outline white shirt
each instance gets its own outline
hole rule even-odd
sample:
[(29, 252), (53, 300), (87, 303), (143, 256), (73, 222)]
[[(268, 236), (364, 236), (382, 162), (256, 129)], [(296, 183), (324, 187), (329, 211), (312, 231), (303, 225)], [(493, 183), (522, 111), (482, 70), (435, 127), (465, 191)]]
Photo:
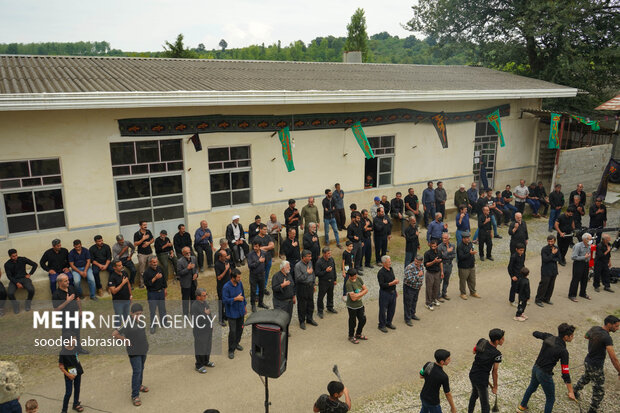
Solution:
[(232, 224), (233, 232), (235, 241), (240, 239), (240, 230), (238, 225), (236, 225)]
[[(527, 197), (529, 195), (529, 191), (528, 187), (520, 185), (516, 187), (515, 186), (513, 193), (514, 195), (518, 195), (523, 197)], [(522, 198), (515, 197), (515, 202), (525, 202), (525, 199), (520, 199)]]

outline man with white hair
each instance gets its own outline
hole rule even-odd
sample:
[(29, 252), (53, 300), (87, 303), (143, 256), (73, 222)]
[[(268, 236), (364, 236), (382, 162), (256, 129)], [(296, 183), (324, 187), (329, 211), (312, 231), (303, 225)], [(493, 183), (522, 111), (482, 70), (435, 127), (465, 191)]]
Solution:
[(468, 212), (471, 211), (471, 207), (467, 193), (465, 189), (465, 185), (460, 183), (459, 188), (455, 193), (454, 196), (454, 205), (456, 206), (457, 210), (460, 209), (460, 206), (463, 205), (467, 206), (468, 210)]
[(582, 236), (582, 241), (573, 247), (572, 255), (573, 265), (572, 278), (570, 284), (568, 297), (571, 301), (575, 302), (579, 301), (576, 298), (578, 287), (580, 287), (579, 296), (589, 300), (590, 298), (586, 292), (588, 277), (590, 253), (590, 243), (592, 236), (588, 233), (584, 233)]
[(508, 233), (511, 237), (509, 247), (511, 255), (515, 253), (516, 249), (516, 245), (522, 244), (523, 246), (527, 247), (529, 236), (526, 222), (522, 220), (522, 213), (516, 212), (514, 216), (514, 221), (510, 223)]
[(595, 291), (600, 292), (600, 285), (601, 281), (604, 286), (604, 290), (608, 292), (614, 292), (610, 287), (609, 269), (611, 266), (610, 258), (611, 246), (611, 239), (610, 234), (604, 233), (601, 240), (596, 249), (594, 264), (594, 279), (593, 284)]
[(226, 226), (226, 237), (233, 254), (233, 258), (236, 264), (242, 265), (242, 262), (249, 252), (249, 247), (245, 239), (245, 236), (243, 228), (239, 221), (241, 217), (238, 215), (233, 215), (231, 223)]
[(378, 271), (377, 278), (380, 289), (379, 294), (379, 304), (378, 329), (384, 333), (388, 332), (387, 328), (394, 330), (396, 328), (392, 323), (395, 312), (397, 297), (396, 286), (399, 282), (395, 275), (391, 265), (391, 258), (386, 255), (381, 257), (382, 268)]
[[(296, 302), (295, 292), (295, 283), (290, 271), (290, 263), (286, 260), (282, 260), (280, 264), (280, 269), (272, 278), (273, 303), (274, 309), (279, 309), (288, 313), (291, 318), (292, 316), (293, 306)], [(290, 324), (290, 318), (289, 319), (289, 326)]]

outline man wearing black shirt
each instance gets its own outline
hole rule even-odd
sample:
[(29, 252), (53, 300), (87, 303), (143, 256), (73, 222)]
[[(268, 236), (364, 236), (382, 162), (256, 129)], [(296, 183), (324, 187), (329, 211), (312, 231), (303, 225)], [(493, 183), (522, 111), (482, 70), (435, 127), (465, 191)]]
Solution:
[(91, 258), (91, 266), (97, 290), (97, 296), (103, 296), (102, 286), (100, 278), (100, 271), (106, 271), (110, 274), (113, 270), (111, 265), (112, 255), (110, 246), (104, 243), (101, 235), (95, 235), (94, 240), (95, 244), (90, 247), (89, 251)]
[(272, 265), (272, 260), (275, 249), (275, 244), (272, 238), (268, 234), (268, 228), (266, 224), (261, 223), (259, 226), (259, 233), (255, 236), (254, 241), (260, 243), (260, 248), (262, 252), (265, 257), (265, 270), (264, 277), (265, 281), (264, 286), (264, 295), (269, 297), (270, 293), (267, 288), (270, 272)]
[(192, 248), (192, 242), (190, 234), (186, 232), (185, 225), (180, 223), (178, 226), (178, 232), (174, 235), (173, 240), (174, 250), (178, 259), (182, 256), (182, 249), (185, 247), (189, 247), (192, 254), (194, 254)]
[(308, 227), (308, 231), (304, 233), (303, 238), (303, 249), (311, 250), (312, 256), (312, 263), (314, 267), (320, 255), (321, 250), (319, 238), (316, 232), (316, 223), (309, 223)]
[(265, 308), (269, 308), (263, 303), (265, 284), (264, 280), (265, 272), (265, 262), (266, 260), (265, 253), (260, 249), (261, 245), (259, 242), (254, 242), (252, 246), (253, 250), (248, 254), (247, 261), (250, 274), (250, 281), (251, 303), (252, 312), (256, 312), (256, 305), (258, 301), (258, 307)]
[(448, 375), (443, 370), (443, 366), (447, 366), (450, 362), (450, 352), (443, 349), (439, 349), (434, 352), (435, 363), (429, 362), (424, 365), (420, 372), (420, 377), (424, 380), (424, 384), (420, 394), (422, 406), (421, 412), (441, 412), (439, 393), (442, 387), (451, 408), (451, 413), (456, 413), (456, 408), (450, 390)]
[(347, 227), (347, 237), (353, 244), (353, 254), (355, 258), (354, 266), (358, 270), (358, 274), (363, 275), (362, 258), (363, 253), (363, 249), (362, 244), (364, 236), (364, 228), (362, 222), (362, 216), (358, 211), (352, 214), (351, 224)]
[(297, 241), (296, 232), (295, 228), (291, 228), (291, 229), (287, 231), (287, 239), (282, 242), (280, 250), (280, 253), (284, 255), (289, 262), (293, 273), (293, 279), (294, 277), (294, 271), (295, 265), (301, 260), (300, 254), (299, 245)]
[(511, 237), (509, 247), (511, 256), (515, 251), (516, 245), (520, 244), (524, 246), (525, 250), (527, 247), (529, 236), (526, 222), (522, 220), (522, 214), (519, 212), (515, 213), (514, 221), (511, 222), (509, 226), (508, 233)]
[(363, 227), (363, 240), (362, 238), (363, 248), (364, 266), (367, 268), (371, 268), (375, 267), (371, 264), (372, 248), (371, 234), (373, 229), (373, 222), (369, 216), (368, 210), (364, 209), (362, 211), (362, 218), (361, 223)]
[(56, 280), (58, 276), (63, 273), (69, 276), (70, 282), (72, 284), (72, 275), (68, 259), (69, 251), (65, 248), (63, 248), (59, 239), (54, 239), (52, 242), (52, 247), (45, 252), (40, 260), (41, 268), (48, 273), (50, 284), (52, 295), (56, 289)]
[(177, 267), (177, 275), (179, 276), (182, 298), (182, 309), (184, 315), (189, 315), (190, 301), (195, 299), (195, 293), (197, 286), (198, 270), (199, 268), (196, 257), (191, 255), (189, 248), (184, 248), (182, 252), (184, 256), (178, 260)]
[(610, 259), (611, 245), (610, 241), (611, 241), (609, 234), (603, 233), (601, 242), (597, 246), (594, 261), (594, 277), (593, 286), (596, 292), (600, 291), (600, 287), (601, 279), (604, 286), (604, 291), (613, 292), (610, 286), (609, 268), (611, 267)]
[[(289, 313), (289, 326), (292, 315), (293, 306), (296, 302), (295, 291), (295, 287), (293, 277), (290, 273), (290, 263), (284, 259), (280, 263), (280, 270), (272, 278), (273, 303), (274, 309), (279, 309)], [(287, 331), (290, 338), (290, 332), (288, 332), (288, 324), (287, 326)]]
[(548, 197), (542, 181), (539, 181), (537, 186), (535, 190), (536, 191), (536, 195), (541, 205), (544, 206), (544, 210), (542, 215), (546, 216), (550, 206)]
[(564, 195), (561, 191), (561, 184), (556, 184), (553, 191), (549, 195), (549, 201), (550, 211), (548, 225), (548, 231), (552, 232), (555, 222), (560, 214), (565, 202), (564, 199)]
[(210, 359), (212, 343), (212, 333), (213, 331), (211, 321), (211, 312), (207, 298), (207, 291), (201, 287), (196, 290), (196, 298), (192, 303), (191, 310), (191, 314), (194, 321), (193, 331), (195, 356), (195, 370), (203, 374), (207, 372), (207, 367), (213, 367), (216, 365)]
[(225, 322), (227, 319), (222, 301), (223, 299), (223, 287), (230, 279), (231, 271), (234, 267), (233, 263), (230, 260), (230, 255), (226, 251), (221, 249), (216, 254), (215, 270), (216, 280), (216, 286), (218, 298), (218, 312), (219, 322), (221, 326), (226, 326)]
[(462, 234), (462, 242), (457, 247), (457, 263), (459, 274), (459, 278), (460, 298), (467, 301), (466, 287), (469, 288), (471, 296), (476, 298), (480, 298), (476, 291), (475, 259), (475, 254), (477, 253), (473, 247), (473, 245), (470, 241), (470, 232), (466, 232)]
[(139, 285), (140, 288), (144, 288), (143, 273), (147, 266), (148, 257), (153, 253), (151, 245), (153, 244), (155, 240), (153, 235), (147, 227), (147, 221), (139, 221), (140, 229), (134, 234), (133, 241), (138, 253), (138, 263)]
[(558, 274), (558, 270), (557, 265), (561, 258), (559, 250), (555, 245), (555, 238), (552, 234), (547, 237), (548, 245), (541, 249), (541, 279), (538, 288), (535, 300), (535, 304), (543, 308), (543, 302), (551, 305), (552, 303), (550, 299), (553, 293), (556, 278)]
[(341, 248), (339, 237), (338, 227), (337, 222), (335, 217), (337, 208), (330, 189), (325, 189), (325, 197), (322, 201), (322, 205), (324, 217), (325, 246), (329, 246), (329, 230), (331, 225), (338, 248)]
[(592, 327), (586, 334), (585, 337), (588, 341), (588, 353), (584, 361), (585, 372), (574, 387), (575, 398), (580, 399), (579, 393), (585, 385), (592, 381), (593, 383), (592, 397), (589, 412), (598, 412), (601, 403), (604, 397), (604, 384), (605, 380), (604, 365), (606, 355), (608, 352), (611, 362), (620, 376), (620, 364), (613, 348), (613, 341), (609, 333), (618, 331), (620, 324), (620, 319), (612, 315), (610, 315), (605, 318), (603, 327), (597, 326)]
[(488, 207), (484, 206), (478, 218), (479, 238), (479, 248), (480, 260), (484, 262), (484, 245), (486, 244), (487, 249), (486, 258), (493, 261), (492, 254), (491, 255), (493, 242), (492, 239), (492, 226), (490, 213)]
[(377, 265), (381, 265), (381, 258), (387, 253), (388, 241), (391, 237), (391, 223), (385, 215), (385, 211), (382, 207), (377, 210), (377, 215), (374, 219), (373, 226), (375, 249), (375, 257)]
[(388, 333), (386, 327), (393, 330), (397, 328), (392, 323), (395, 312), (397, 298), (396, 285), (399, 284), (399, 280), (395, 278), (394, 272), (391, 266), (391, 258), (386, 255), (381, 257), (382, 268), (378, 272), (377, 277), (380, 289), (379, 294), (379, 322), (378, 327), (381, 332)]
[(589, 213), (590, 219), (589, 228), (605, 228), (607, 221), (607, 211), (606, 207), (603, 203), (601, 197), (597, 197), (593, 205), (590, 206)]
[(581, 184), (578, 184), (576, 190), (574, 190), (570, 193), (569, 197), (569, 201), (572, 205), (575, 196), (579, 196), (579, 205), (585, 208), (586, 201), (587, 197), (586, 193), (583, 190), (583, 184), (579, 183)]
[(402, 198), (402, 193), (397, 191), (396, 197), (391, 200), (390, 205), (390, 211), (391, 217), (395, 219), (400, 221), (401, 225), (401, 236), (404, 236), (405, 218), (404, 206), (404, 202)]
[(417, 195), (415, 195), (413, 188), (408, 188), (408, 195), (404, 197), (405, 209), (405, 214), (408, 216), (415, 216), (416, 221), (420, 219), (419, 202)]
[[(153, 256), (148, 260), (148, 267), (144, 273), (144, 279), (147, 290), (147, 297), (151, 322), (150, 333), (154, 335), (157, 325), (161, 323), (166, 314), (165, 299), (167, 295), (167, 278), (162, 267), (159, 266), (157, 257)], [(156, 312), (159, 313), (158, 323), (154, 322), (157, 317)]]
[(261, 224), (261, 219), (260, 215), (256, 215), (255, 218), (254, 222), (250, 223), (248, 227), (248, 242), (251, 246), (253, 244), (253, 240), (256, 235), (258, 235), (260, 228), (259, 228)]
[(569, 208), (573, 207), (574, 211), (573, 215), (574, 227), (575, 229), (580, 230), (582, 227), (582, 218), (585, 214), (585, 204), (581, 205), (581, 199), (578, 194), (573, 196), (575, 197), (569, 199)]
[(417, 253), (420, 248), (419, 235), (419, 230), (417, 226), (417, 222), (415, 217), (411, 216), (409, 219), (409, 224), (406, 229), (404, 234), (406, 242), (405, 255), (405, 260), (404, 264), (405, 268), (412, 262)]
[(79, 297), (76, 293), (74, 287), (70, 285), (69, 278), (66, 274), (60, 274), (57, 279), (57, 287), (58, 287), (52, 295), (52, 304), (55, 311), (63, 311), (62, 330), (62, 336), (69, 335), (75, 336), (77, 352), (81, 353), (88, 354), (88, 351), (83, 350), (80, 344), (80, 326), (79, 317), (74, 323), (64, 319), (67, 314), (74, 319), (76, 312), (78, 315), (81, 310), (81, 301)]
[(489, 341), (483, 338), (479, 340), (474, 348), (475, 359), (470, 370), (469, 376), (472, 386), (472, 392), (469, 400), (468, 413), (473, 413), (478, 398), (480, 399), (481, 409), (481, 413), (489, 413), (490, 411), (488, 388), (489, 384), (489, 375), (492, 375), (492, 393), (497, 395), (498, 381), (498, 372), (499, 364), (502, 360), (502, 353), (496, 348), (504, 343), (504, 331), (496, 328), (489, 331)]
[(129, 339), (127, 347), (126, 347), (133, 373), (132, 374), (131, 395), (134, 406), (141, 406), (141, 401), (138, 394), (141, 392), (149, 392), (148, 388), (142, 384), (144, 367), (149, 346), (144, 327), (143, 316), (143, 308), (141, 304), (136, 303), (131, 306), (131, 316), (135, 321), (132, 325), (130, 324), (122, 328), (114, 330), (112, 334), (113, 337), (120, 340)]
[[(287, 230), (287, 234), (289, 229), (295, 229), (295, 239), (298, 240), (297, 235), (299, 230), (300, 215), (298, 209), (295, 207), (297, 202), (293, 199), (289, 199), (288, 204), (288, 208), (284, 210), (285, 227)], [(327, 231), (327, 228), (324, 229)]]
[(565, 257), (573, 238), (573, 232), (575, 229), (575, 224), (573, 220), (573, 214), (577, 211), (571, 206), (569, 206), (564, 214), (559, 215), (554, 225), (557, 232), (558, 244), (561, 259), (559, 264), (563, 266), (566, 265)]
[(383, 207), (384, 209), (385, 215), (389, 220), (389, 216), (391, 211), (391, 205), (386, 195), (382, 195), (380, 203)]
[(426, 307), (433, 312), (435, 306), (439, 306), (440, 304), (437, 298), (439, 294), (441, 283), (441, 267), (442, 259), (438, 249), (437, 241), (432, 238), (429, 244), (430, 248), (424, 255), (424, 265), (426, 268)]
[(161, 230), (160, 235), (155, 241), (155, 251), (160, 264), (163, 271), (164, 278), (168, 278), (169, 263), (172, 261), (173, 269), (173, 273), (176, 273), (177, 259), (173, 249), (173, 244), (167, 236), (167, 230)]
[[(33, 275), (39, 265), (26, 257), (18, 257), (17, 250), (13, 249), (9, 249), (8, 254), (10, 258), (4, 265), (5, 272), (10, 282), (8, 288), (7, 295), (12, 302), (14, 313), (17, 314), (20, 312), (19, 304), (16, 300), (15, 293), (18, 289), (24, 289), (29, 293), (25, 302), (25, 311), (30, 311), (32, 299), (35, 293), (35, 289), (31, 280), (32, 273)], [(26, 273), (26, 265), (30, 266), (30, 272)]]
[(508, 273), (511, 281), (511, 285), (509, 293), (509, 301), (511, 305), (515, 305), (515, 296), (517, 292), (517, 283), (520, 277), (520, 270), (524, 267), (525, 259), (525, 248), (523, 244), (517, 244), (515, 247), (515, 252), (511, 254), (508, 266)]
[[(129, 315), (130, 305), (130, 301), (132, 297), (129, 279), (123, 269), (123, 265), (121, 261), (117, 260), (112, 262), (113, 271), (110, 275), (108, 281), (108, 289), (112, 297), (113, 308), (116, 316), (120, 316), (124, 321)], [(115, 319), (115, 325), (118, 326), (118, 321)]]
[(551, 335), (553, 334), (536, 331), (532, 334), (536, 338), (544, 341), (537, 359), (533, 367), (532, 372), (531, 380), (529, 385), (518, 408), (519, 412), (527, 412), (529, 399), (537, 389), (539, 385), (543, 388), (546, 398), (544, 413), (552, 413), (555, 400), (555, 387), (553, 379), (553, 369), (559, 360), (561, 365), (562, 378), (567, 387), (569, 399), (575, 400), (569, 370), (569, 354), (565, 343), (573, 341), (575, 327), (566, 323), (563, 323), (558, 326), (558, 336)]
[(322, 251), (322, 257), (318, 259), (315, 266), (314, 265), (316, 276), (318, 280), (317, 313), (320, 318), (323, 318), (324, 300), (325, 296), (327, 296), (327, 311), (336, 314), (337, 312), (334, 308), (333, 297), (334, 287), (337, 282), (337, 274), (335, 262), (331, 255), (331, 251), (329, 247), (324, 247)]

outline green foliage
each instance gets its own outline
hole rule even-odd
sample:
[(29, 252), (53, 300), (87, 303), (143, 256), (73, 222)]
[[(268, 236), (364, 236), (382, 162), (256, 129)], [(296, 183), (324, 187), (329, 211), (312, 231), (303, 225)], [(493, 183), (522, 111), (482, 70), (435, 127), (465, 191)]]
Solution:
[(620, 22), (620, 3), (616, 0), (489, 0), (482, 2), (475, 0), (421, 0), (413, 7), (413, 17), (407, 24), (410, 30), (423, 33), (438, 41), (440, 47), (454, 45), (455, 41), (469, 43), (476, 59), (486, 66), (577, 88), (587, 90), (589, 95), (580, 95), (573, 99), (545, 100), (548, 108), (586, 113), (602, 102), (608, 100), (619, 89), (620, 33), (617, 29)]
[(75, 42), (69, 43), (57, 42), (35, 43), (24, 44), (20, 43), (0, 44), (0, 54), (40, 55), (84, 55), (88, 56), (109, 55), (113, 55), (121, 50), (111, 50), (109, 42), (103, 41), (101, 42)]
[(226, 47), (227, 49), (228, 43), (224, 40), (226, 39), (221, 39), (219, 43), (220, 48), (221, 46), (222, 51), (225, 51)]
[(199, 56), (193, 51), (185, 48), (183, 41), (184, 37), (183, 34), (179, 34), (175, 41), (173, 45), (167, 41), (165, 42), (163, 56), (171, 58), (196, 58)]
[(366, 20), (363, 8), (358, 8), (352, 16), (350, 22), (347, 26), (348, 35), (344, 47), (344, 51), (360, 51), (362, 54), (362, 61), (365, 62), (371, 61), (371, 56), (369, 53), (368, 38)]

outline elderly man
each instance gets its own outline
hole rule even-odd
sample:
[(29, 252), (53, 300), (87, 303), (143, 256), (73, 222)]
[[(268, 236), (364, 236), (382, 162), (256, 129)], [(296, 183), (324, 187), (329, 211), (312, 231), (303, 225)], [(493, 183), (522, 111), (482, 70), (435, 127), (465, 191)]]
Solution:
[[(51, 293), (53, 294), (56, 289), (56, 280), (59, 275), (65, 273), (68, 277), (71, 273), (68, 258), (69, 251), (61, 245), (61, 241), (55, 238), (52, 242), (52, 247), (45, 252), (40, 260), (41, 268), (48, 273), (50, 284)], [(72, 277), (69, 277), (71, 284), (72, 282)]]
[[(208, 224), (206, 220), (202, 220), (200, 223), (200, 227), (195, 231), (194, 240), (194, 247), (196, 251), (198, 265), (201, 272), (204, 271), (205, 260), (203, 254), (206, 255), (207, 264), (209, 268), (213, 268), (213, 261), (212, 252), (216, 250), (213, 244), (213, 239), (211, 230), (208, 228)], [(244, 234), (242, 230), (240, 234)]]
[(311, 261), (311, 252), (307, 250), (302, 250), (301, 259), (295, 266), (295, 284), (297, 288), (297, 299), (298, 317), (301, 329), (306, 329), (306, 323), (315, 326), (319, 325), (313, 320), (314, 303), (315, 279), (315, 275)]
[(453, 261), (456, 256), (456, 246), (450, 242), (450, 235), (446, 232), (442, 234), (442, 242), (438, 246), (438, 251), (441, 257), (441, 283), (442, 285), (438, 294), (437, 300), (440, 302), (443, 300), (450, 300), (447, 294), (447, 290), (453, 266)]
[(334, 186), (333, 197), (336, 209), (334, 214), (339, 230), (346, 230), (346, 219), (344, 203), (344, 192), (341, 188), (340, 184), (336, 183)]
[(382, 269), (381, 267), (377, 274), (377, 278), (380, 289), (379, 294), (379, 305), (378, 328), (381, 332), (386, 333), (388, 332), (387, 328), (394, 330), (397, 328), (392, 323), (395, 312), (397, 297), (396, 286), (399, 282), (395, 275), (391, 265), (391, 258), (385, 254), (381, 259)]
[(270, 294), (267, 288), (269, 276), (272, 265), (273, 252), (275, 247), (272, 239), (267, 233), (267, 225), (261, 223), (259, 227), (259, 233), (255, 236), (254, 241), (260, 243), (260, 249), (265, 257), (264, 270), (264, 287), (264, 295), (269, 296)]
[(157, 257), (160, 263), (164, 278), (168, 278), (169, 263), (172, 262), (173, 268), (173, 273), (175, 272), (177, 264), (177, 258), (174, 252), (173, 244), (167, 235), (167, 230), (160, 230), (160, 236), (156, 240), (154, 244)]
[(579, 183), (576, 188), (576, 190), (573, 190), (570, 194), (568, 199), (569, 199), (571, 203), (574, 198), (574, 196), (579, 196), (579, 205), (580, 205), (585, 208), (585, 207), (587, 196), (584, 190), (582, 189), (584, 188), (583, 184)]
[(351, 223), (347, 229), (347, 237), (353, 244), (354, 267), (358, 270), (358, 274), (363, 275), (363, 265), (362, 267), (363, 252), (364, 226), (361, 221), (362, 221), (362, 217), (360, 213), (356, 211), (352, 215)]
[(382, 208), (381, 201), (381, 199), (380, 198), (376, 196), (373, 200), (373, 204), (370, 209), (370, 214), (372, 219), (376, 218), (378, 211), (379, 208)]
[(466, 232), (462, 234), (462, 242), (457, 247), (457, 263), (459, 275), (460, 298), (464, 300), (468, 300), (466, 287), (468, 287), (472, 297), (480, 298), (476, 291), (475, 257), (476, 252), (470, 240), (470, 233)]
[(320, 255), (321, 250), (319, 238), (317, 232), (316, 233), (317, 228), (315, 222), (310, 222), (308, 225), (308, 230), (304, 233), (303, 238), (303, 249), (311, 251), (312, 255), (312, 263), (314, 267)]
[(584, 233), (582, 236), (582, 241), (574, 246), (571, 257), (573, 261), (572, 278), (570, 284), (568, 297), (571, 301), (576, 302), (577, 291), (579, 286), (579, 296), (586, 299), (591, 300), (586, 291), (588, 279), (589, 263), (591, 254), (590, 243), (592, 236), (588, 233)]
[[(174, 235), (173, 239), (174, 249), (177, 259), (178, 258), (182, 257), (182, 249), (185, 247), (189, 247), (191, 251), (193, 243), (190, 234), (186, 232), (186, 228), (184, 224), (178, 224), (178, 232)], [(193, 250), (192, 253), (193, 256)], [(176, 269), (176, 263), (175, 266)]]
[(611, 245), (611, 238), (609, 234), (603, 233), (601, 242), (597, 245), (594, 263), (594, 275), (593, 288), (599, 293), (601, 281), (604, 286), (604, 290), (608, 292), (614, 292), (610, 287), (609, 267), (611, 267), (610, 256), (612, 246)]
[(282, 241), (282, 237), (281, 232), (283, 227), (281, 223), (277, 219), (276, 214), (271, 214), (270, 219), (267, 223), (267, 231), (269, 235), (272, 239), (277, 248), (274, 248), (273, 252), (274, 256), (279, 255), (279, 252)]
[(196, 295), (191, 307), (191, 314), (194, 321), (193, 331), (195, 356), (195, 370), (204, 375), (207, 371), (206, 367), (213, 367), (216, 365), (210, 359), (212, 343), (212, 336), (213, 328), (212, 323), (213, 317), (207, 299), (207, 293), (205, 289), (201, 288), (197, 288)]
[(466, 206), (468, 210), (468, 212), (471, 211), (471, 207), (467, 193), (465, 189), (465, 185), (461, 184), (460, 183), (459, 188), (455, 193), (454, 196), (454, 204), (456, 207), (458, 211), (462, 205)]
[(515, 200), (515, 206), (519, 212), (524, 213), (525, 206), (529, 193), (529, 189), (525, 184), (525, 180), (521, 179), (519, 185), (515, 189), (513, 193)]
[(373, 229), (375, 248), (375, 256), (377, 265), (381, 265), (381, 257), (386, 255), (387, 251), (388, 241), (391, 237), (391, 223), (385, 215), (383, 207), (377, 210), (377, 215), (374, 219), (373, 224)]
[(582, 228), (582, 218), (585, 214), (585, 205), (582, 205), (579, 195), (575, 195), (569, 199), (570, 204), (568, 208), (573, 207), (574, 211), (573, 215), (574, 229), (579, 230)]
[(514, 254), (516, 250), (516, 245), (521, 244), (527, 249), (527, 246), (529, 237), (527, 227), (527, 223), (522, 220), (522, 214), (519, 212), (515, 213), (515, 217), (514, 221), (509, 224), (508, 234), (511, 236), (509, 248), (510, 250), (510, 255)]
[(556, 278), (558, 274), (558, 269), (557, 265), (561, 260), (561, 256), (559, 250), (555, 245), (556, 238), (552, 235), (548, 235), (547, 240), (547, 245), (541, 249), (541, 280), (540, 280), (535, 299), (535, 304), (540, 307), (544, 307), (543, 303), (552, 304), (550, 300), (553, 293)]
[[(80, 313), (82, 309), (81, 305), (81, 301), (74, 288), (70, 283), (70, 277), (62, 272), (57, 278), (57, 288), (52, 295), (52, 306), (55, 311), (62, 311), (63, 319), (62, 336), (72, 335), (76, 338), (77, 346), (76, 346), (78, 353), (87, 354), (90, 352), (81, 348), (80, 331)], [(65, 316), (69, 316), (69, 319), (65, 319)]]
[(236, 264), (242, 265), (243, 261), (249, 252), (249, 247), (245, 239), (245, 234), (242, 225), (239, 223), (240, 217), (239, 215), (233, 215), (231, 223), (226, 226), (226, 238), (233, 254), (233, 259)]
[(466, 191), (470, 207), (469, 211), (478, 214), (476, 213), (480, 212), (475, 209), (475, 206), (478, 200), (479, 195), (476, 182), (472, 182), (471, 187)]
[(430, 243), (433, 239), (438, 243), (440, 242), (443, 232), (447, 232), (447, 223), (442, 222), (443, 217), (440, 212), (435, 213), (435, 218), (427, 227), (427, 242)]
[(427, 188), (423, 190), (422, 198), (422, 202), (424, 213), (424, 221), (425, 227), (428, 227), (428, 224), (435, 215), (436, 209), (436, 205), (435, 192), (433, 188), (433, 182), (428, 180), (427, 184)]
[[(280, 263), (280, 269), (272, 278), (273, 303), (274, 309), (279, 309), (289, 313), (289, 326), (292, 315), (293, 306), (296, 302), (295, 291), (295, 286), (293, 277), (290, 273), (290, 263), (284, 259)], [(288, 331), (288, 324), (287, 326), (287, 333)], [(288, 332), (290, 338), (290, 331), (289, 333)]]
[[(134, 234), (133, 241), (138, 253), (138, 260), (139, 288), (144, 288), (143, 273), (147, 266), (148, 257), (152, 255), (153, 251), (151, 245), (154, 243), (155, 239), (152, 233), (147, 227), (147, 222), (143, 220), (139, 222), (140, 229)], [(78, 287), (78, 293), (80, 291)]]
[[(158, 265), (158, 258), (155, 256), (150, 256), (148, 263), (148, 267), (144, 273), (144, 280), (147, 291), (147, 297), (151, 322), (150, 333), (154, 334), (156, 330), (157, 324), (161, 324), (162, 320), (166, 315), (165, 299), (167, 295), (167, 278), (162, 267)], [(159, 318), (157, 318), (156, 311), (159, 313)], [(159, 323), (154, 322), (157, 319)]]
[(325, 197), (322, 202), (324, 218), (325, 246), (329, 246), (329, 233), (330, 225), (333, 231), (336, 241), (338, 248), (342, 248), (339, 241), (339, 235), (338, 228), (335, 216), (336, 212), (336, 206), (330, 189), (325, 189)]
[(420, 288), (422, 287), (424, 280), (424, 272), (423, 257), (418, 254), (410, 264), (406, 266), (404, 273), (403, 286), (403, 292), (404, 314), (405, 323), (409, 326), (413, 326), (412, 320), (421, 320), (416, 315), (416, 309)]
[(80, 240), (76, 239), (73, 243), (74, 247), (69, 253), (69, 263), (73, 276), (73, 283), (76, 289), (76, 293), (82, 298), (81, 280), (86, 279), (89, 286), (91, 300), (97, 301), (98, 299), (96, 295), (96, 285), (93, 273), (91, 267), (91, 260), (90, 253), (84, 248), (83, 248)]
[(110, 246), (104, 243), (102, 235), (96, 235), (94, 238), (94, 244), (88, 249), (91, 257), (92, 270), (94, 277), (97, 290), (97, 295), (101, 297), (103, 295), (102, 286), (100, 278), (100, 271), (106, 271), (110, 274), (113, 270), (111, 265), (112, 259), (112, 254)]
[(337, 283), (337, 274), (335, 262), (331, 255), (331, 251), (329, 247), (324, 247), (322, 251), (322, 256), (318, 260), (314, 266), (318, 280), (317, 311), (319, 318), (323, 319), (324, 299), (327, 295), (327, 311), (335, 314), (338, 312), (334, 309), (333, 296), (334, 287)]
[(484, 261), (484, 248), (486, 243), (487, 250), (486, 253), (486, 258), (492, 261), (494, 260), (492, 256), (493, 237), (492, 228), (491, 218), (488, 206), (484, 206), (478, 218), (479, 242), (479, 248), (480, 260)]
[(415, 216), (417, 221), (420, 221), (421, 215), (419, 209), (419, 201), (417, 195), (416, 196), (413, 188), (408, 188), (408, 195), (406, 195), (404, 199), (405, 207), (405, 212), (406, 216)]
[(315, 204), (315, 200), (313, 196), (308, 198), (308, 203), (302, 208), (300, 218), (300, 225), (304, 228), (304, 232), (307, 232), (310, 223), (316, 223), (314, 224), (320, 223), (319, 210)]
[[(116, 243), (112, 247), (112, 251), (113, 261), (117, 260), (121, 262), (123, 267), (127, 268), (129, 272), (129, 284), (133, 290), (133, 285), (137, 271), (132, 259), (135, 249), (134, 244), (129, 242), (125, 240), (122, 234), (116, 235)], [(129, 311), (126, 313), (129, 314)]]
[(190, 301), (194, 299), (197, 286), (198, 270), (197, 257), (192, 256), (189, 248), (185, 247), (182, 251), (183, 256), (177, 261), (177, 275), (180, 281), (182, 300), (182, 305), (183, 315), (189, 315)]

